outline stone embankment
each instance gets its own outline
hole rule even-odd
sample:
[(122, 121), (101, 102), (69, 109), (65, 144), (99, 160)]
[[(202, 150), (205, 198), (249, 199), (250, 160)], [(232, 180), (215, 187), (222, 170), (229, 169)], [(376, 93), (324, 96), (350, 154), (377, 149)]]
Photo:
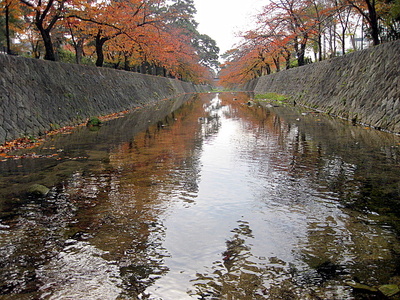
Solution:
[(0, 143), (27, 135), (39, 135), (49, 130), (62, 126), (78, 124), (90, 117), (105, 115), (131, 109), (164, 99), (174, 97), (183, 94), (209, 91), (210, 87), (204, 86), (199, 86), (173, 79), (153, 76), (105, 68), (100, 68), (30, 59), (4, 55), (0, 55)]
[(291, 96), (292, 100), (299, 104), (315, 109), (355, 122), (360, 123), (399, 134), (400, 130), (400, 40), (393, 42), (387, 43), (361, 51), (348, 54), (344, 56), (276, 73), (256, 79), (247, 83), (244, 89), (253, 91), (257, 94), (272, 92)]

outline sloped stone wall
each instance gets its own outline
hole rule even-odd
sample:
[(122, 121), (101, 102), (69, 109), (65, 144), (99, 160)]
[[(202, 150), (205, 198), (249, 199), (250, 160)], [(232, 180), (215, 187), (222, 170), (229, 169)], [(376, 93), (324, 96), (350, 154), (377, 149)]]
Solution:
[(400, 40), (393, 42), (387, 43), (361, 51), (353, 53), (340, 57), (276, 73), (256, 79), (245, 86), (245, 90), (251, 90), (258, 94), (273, 92), (292, 96), (293, 100), (300, 104), (313, 108), (350, 120), (393, 132), (400, 133)]
[(211, 89), (206, 86), (199, 86), (173, 79), (153, 76), (105, 68), (100, 68), (30, 59), (0, 54), (0, 143), (26, 135), (38, 135), (57, 126), (71, 125), (80, 123), (90, 117), (109, 114), (130, 109), (163, 99), (187, 93), (203, 92)]

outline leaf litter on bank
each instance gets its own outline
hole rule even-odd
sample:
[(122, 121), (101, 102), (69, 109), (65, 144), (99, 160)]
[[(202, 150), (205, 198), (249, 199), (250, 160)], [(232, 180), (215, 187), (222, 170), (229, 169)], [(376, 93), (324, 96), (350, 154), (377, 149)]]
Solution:
[[(75, 126), (67, 126), (57, 129), (45, 132), (45, 135), (38, 137), (28, 137), (28, 136), (5, 142), (4, 144), (0, 145), (0, 162), (10, 159), (33, 158), (42, 158), (57, 157), (58, 153), (47, 155), (39, 155), (33, 152), (20, 155), (13, 155), (9, 152), (20, 150), (25, 150), (32, 149), (41, 145), (45, 142), (48, 137), (60, 134), (71, 134), (73, 130), (79, 127), (87, 125), (87, 121), (82, 123)], [(97, 118), (103, 122), (123, 117), (131, 111), (128, 110), (120, 112), (111, 114), (104, 116)]]

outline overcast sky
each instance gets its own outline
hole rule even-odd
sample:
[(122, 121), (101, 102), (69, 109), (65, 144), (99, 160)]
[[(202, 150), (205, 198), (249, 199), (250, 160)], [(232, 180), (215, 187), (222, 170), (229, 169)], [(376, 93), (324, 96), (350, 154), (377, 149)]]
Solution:
[(232, 46), (240, 40), (234, 36), (239, 31), (245, 31), (255, 21), (251, 18), (260, 11), (262, 6), (266, 5), (267, 0), (194, 0), (197, 11), (196, 20), (199, 24), (198, 29), (200, 33), (207, 34), (217, 42), (217, 44), (221, 50), (220, 54), (221, 54), (234, 47)]

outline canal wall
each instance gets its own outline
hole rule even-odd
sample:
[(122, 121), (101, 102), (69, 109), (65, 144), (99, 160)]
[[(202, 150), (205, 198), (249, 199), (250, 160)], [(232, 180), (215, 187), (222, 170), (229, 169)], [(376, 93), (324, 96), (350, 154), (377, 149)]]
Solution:
[(244, 86), (244, 90), (253, 91), (257, 94), (273, 92), (290, 96), (292, 100), (299, 104), (331, 114), (351, 121), (368, 125), (378, 129), (387, 130), (399, 134), (400, 130), (400, 40), (393, 42), (387, 43), (361, 51), (348, 54), (344, 56), (323, 61), (300, 67), (279, 72), (250, 81)]
[(167, 98), (175, 97), (181, 94), (203, 92), (210, 90), (209, 86), (201, 86), (173, 79), (111, 69), (85, 66), (25, 58), (0, 54), (0, 143), (23, 136), (40, 135), (49, 130), (69, 125), (79, 124), (91, 117), (106, 115), (139, 107)]

